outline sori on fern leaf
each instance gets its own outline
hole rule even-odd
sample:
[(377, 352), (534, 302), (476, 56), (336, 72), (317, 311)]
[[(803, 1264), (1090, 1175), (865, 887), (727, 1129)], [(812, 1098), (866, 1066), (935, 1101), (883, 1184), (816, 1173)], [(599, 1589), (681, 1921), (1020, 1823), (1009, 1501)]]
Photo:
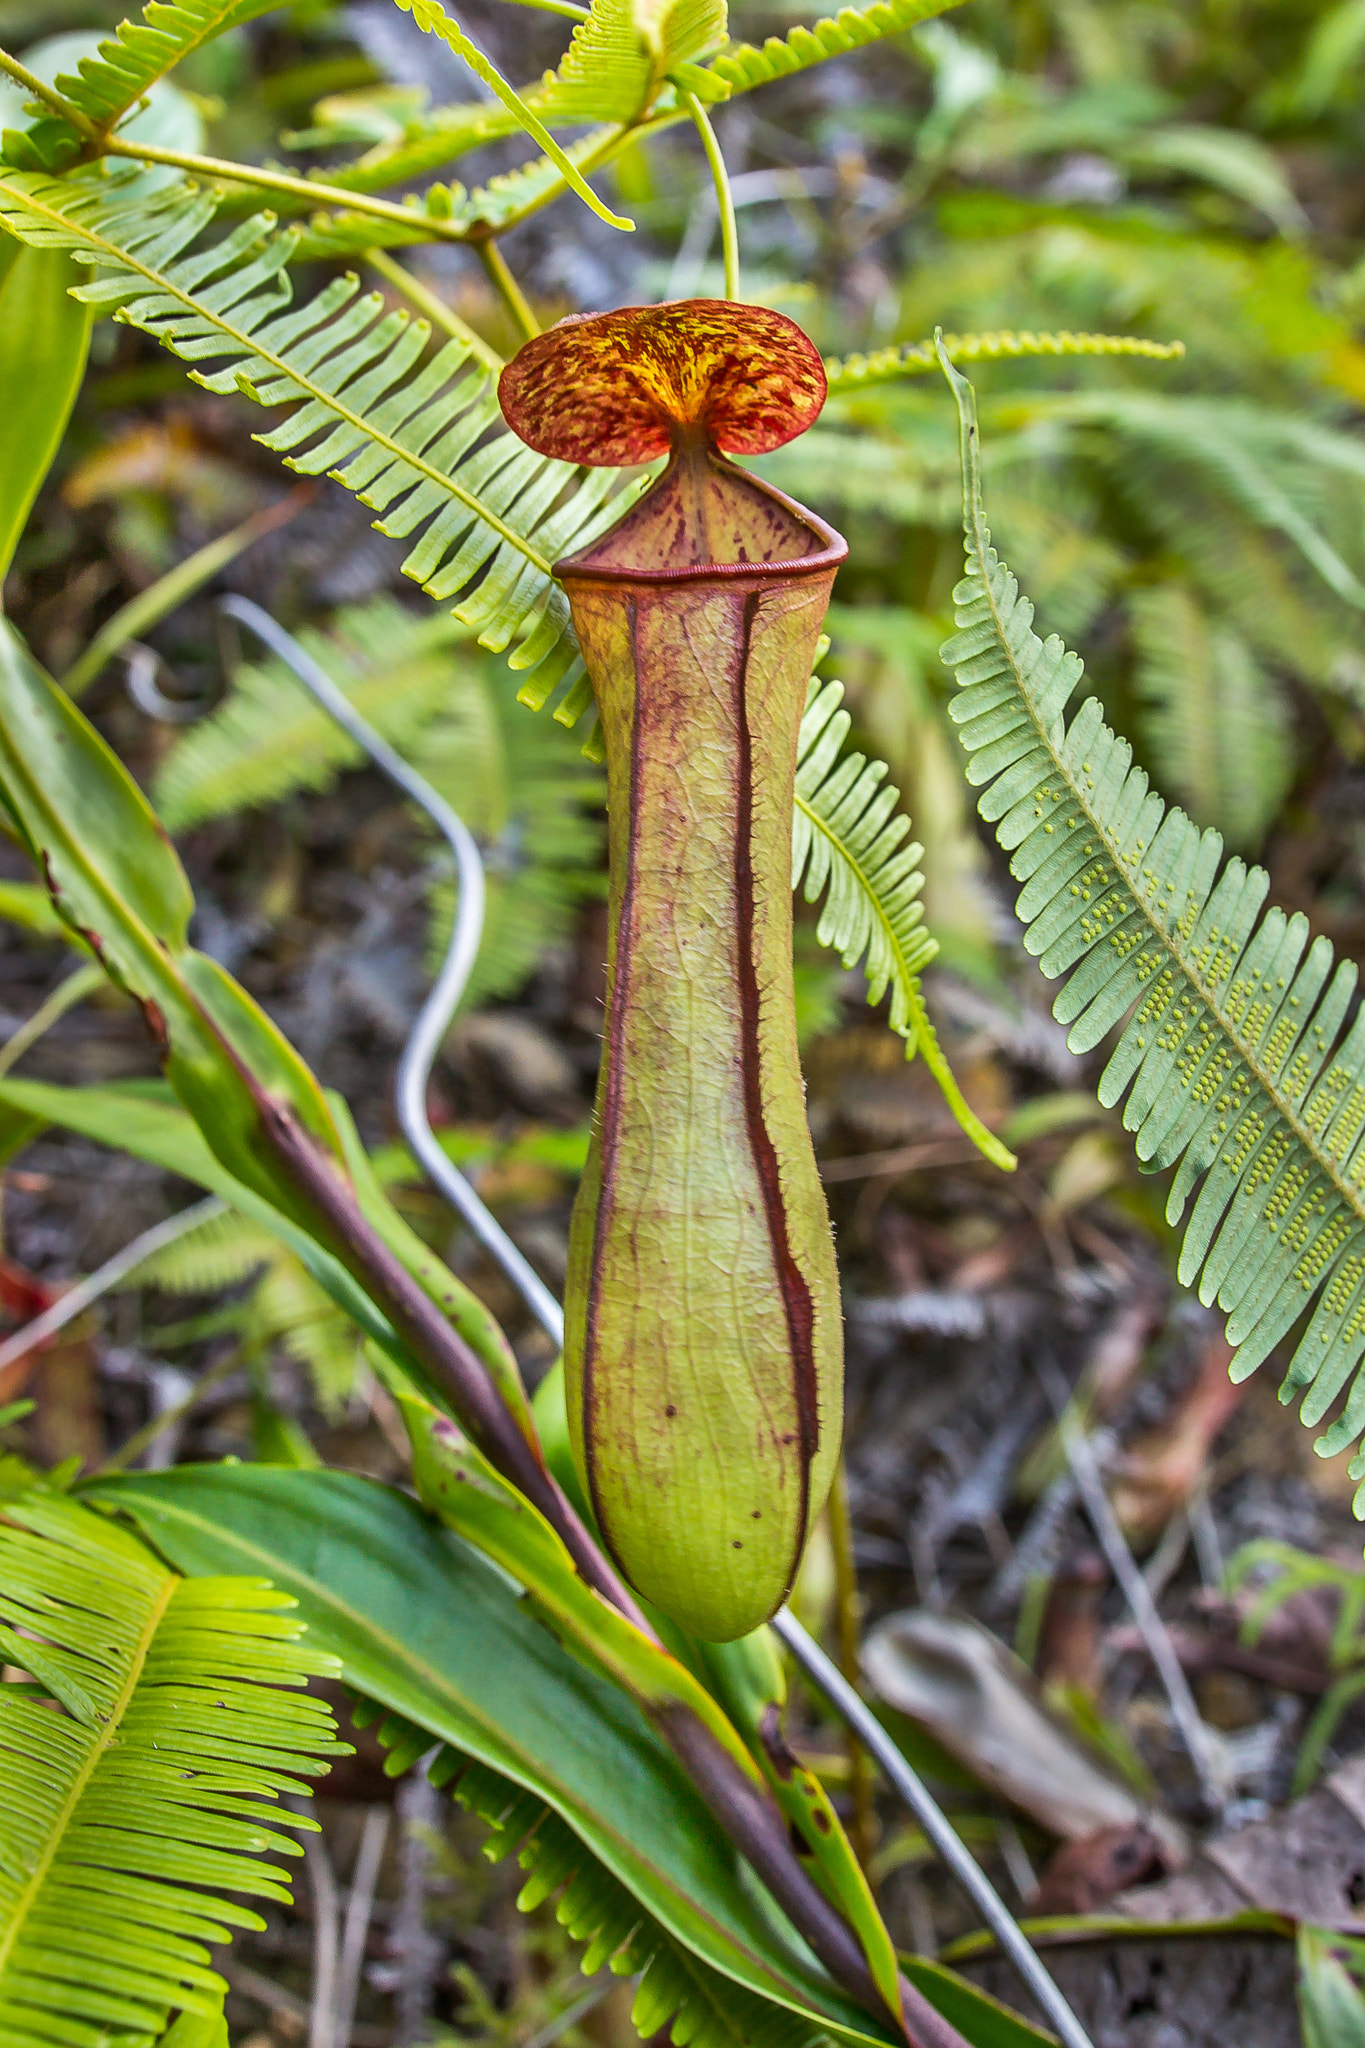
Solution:
[[(1355, 1374), (1342, 1412), (1316, 1444), (1323, 1457), (1345, 1450), (1365, 1425), (1365, 1148), (1365, 1011), (1349, 1022), (1357, 974), (1300, 915), (1263, 909), (1270, 882), (1264, 870), (1223, 858), (1223, 842), (1153, 792), (1128, 743), (1106, 727), (1097, 699), (1087, 699), (1068, 723), (1064, 713), (1084, 673), (1081, 658), (1033, 631), (1033, 608), (992, 546), (981, 493), (979, 436), (972, 387), (941, 355), (961, 418), (967, 573), (954, 594), (959, 629), (942, 650), (960, 689), (950, 708), (970, 758), (968, 775), (1023, 887), (1016, 906), (1030, 951), (1050, 978), (1067, 977), (1053, 1007), (1075, 1052), (1087, 1052), (1123, 1023), (1098, 1091), (1106, 1106), (1120, 1102), (1145, 1170), (1175, 1169), (1166, 1212), (1177, 1223), (1194, 1197), (1179, 1264), (1180, 1279), (1227, 1313), (1235, 1378), (1244, 1378), (1307, 1316), (1280, 1395), (1287, 1404), (1302, 1389), (1302, 1419), (1316, 1426)], [(1365, 1479), (1365, 1454), (1356, 1455), (1350, 1476)]]

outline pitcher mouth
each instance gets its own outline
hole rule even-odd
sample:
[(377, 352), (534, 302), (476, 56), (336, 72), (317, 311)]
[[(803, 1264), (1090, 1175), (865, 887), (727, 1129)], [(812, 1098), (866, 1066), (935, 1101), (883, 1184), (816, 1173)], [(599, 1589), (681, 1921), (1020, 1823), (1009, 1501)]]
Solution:
[(819, 516), (771, 484), (711, 451), (705, 460), (716, 479), (733, 485), (745, 500), (756, 501), (771, 511), (793, 545), (793, 552), (731, 559), (705, 559), (668, 563), (666, 552), (651, 562), (622, 560), (620, 555), (632, 545), (632, 526), (642, 523), (657, 506), (657, 497), (678, 473), (678, 454), (651, 488), (611, 531), (584, 549), (555, 563), (553, 574), (562, 581), (581, 580), (662, 586), (708, 581), (765, 583), (832, 575), (847, 559), (848, 545), (842, 535)]

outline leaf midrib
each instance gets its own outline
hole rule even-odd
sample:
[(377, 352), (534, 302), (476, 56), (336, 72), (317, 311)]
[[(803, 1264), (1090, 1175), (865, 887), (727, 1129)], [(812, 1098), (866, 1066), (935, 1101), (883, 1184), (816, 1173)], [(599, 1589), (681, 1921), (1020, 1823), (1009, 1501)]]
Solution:
[[(281, 376), (300, 386), (310, 398), (330, 409), (341, 420), (425, 478), (437, 484), (503, 538), (548, 579), (553, 577), (553, 566), (524, 538), (455, 480), (375, 426), (313, 380), (221, 316), (207, 311), (194, 296), (173, 283), (166, 273), (152, 269), (112, 241), (35, 196), (0, 181), (0, 191), (8, 190), (13, 202), (98, 251), (104, 259), (145, 280), (156, 291), (174, 299), (195, 316), (226, 337), (246, 356), (254, 356)], [(231, 353), (227, 341), (223, 353)]]
[[(1122, 853), (1085, 798), (1037, 714), (1010, 645), (987, 567), (988, 546), (985, 540), (977, 454), (978, 442), (974, 418), (972, 422), (972, 486), (970, 516), (977, 570), (982, 581), (998, 642), (1030, 719), (1053, 764), (1114, 864), (1115, 874), (1174, 967), (1197, 994), (1272, 1105), (1359, 1222), (1365, 1222), (1365, 1190), (1354, 1192), (1319, 1148), (1297, 1113), (1285, 1100), (1259, 1060), (1242, 1039), (1212, 991), (1185, 958), (1124, 873)], [(1333, 1056), (1329, 1053), (1318, 1069), (1319, 1076)], [(1059, 716), (1064, 733), (1070, 729)]]
[(8, 1931), (0, 1931), (0, 1983), (15, 1951), (27, 1912), (33, 1908), (50, 1872), (67, 1829), (98, 1766), (116, 1742), (121, 1721), (144, 1670), (150, 1647), (180, 1580), (177, 1574), (167, 1573), (162, 1589), (151, 1608), (142, 1635), (129, 1663), (126, 1679), (105, 1723), (76, 1776), (51, 1828), (48, 1843), (19, 1899)]

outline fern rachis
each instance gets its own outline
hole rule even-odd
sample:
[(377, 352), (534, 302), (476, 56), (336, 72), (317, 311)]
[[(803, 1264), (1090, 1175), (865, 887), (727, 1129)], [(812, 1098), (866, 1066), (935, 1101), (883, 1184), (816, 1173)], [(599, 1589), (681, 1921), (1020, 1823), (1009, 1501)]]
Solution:
[[(944, 360), (961, 408), (968, 575), (955, 594), (960, 629), (943, 651), (960, 684), (952, 712), (971, 756), (970, 780), (988, 786), (979, 806), (1013, 856), (1028, 947), (1049, 976), (1071, 975), (1055, 1006), (1075, 1050), (1090, 1050), (1131, 1011), (1099, 1087), (1106, 1105), (1128, 1094), (1124, 1118), (1149, 1169), (1177, 1166), (1167, 1210), (1175, 1222), (1199, 1183), (1179, 1272), (1227, 1310), (1237, 1376), (1249, 1374), (1315, 1301), (1282, 1393), (1306, 1386), (1304, 1420), (1319, 1422), (1365, 1350), (1365, 1016), (1344, 1030), (1357, 975), (1321, 938), (1309, 946), (1307, 918), (1262, 910), (1269, 877), (1233, 858), (1221, 871), (1222, 839), (1164, 804), (1089, 698), (1067, 726), (1061, 715), (1082, 674), (1079, 658), (1032, 633), (1032, 608), (991, 546), (980, 493), (978, 439), (971, 388)], [(1358, 1378), (1344, 1413), (1317, 1445), (1324, 1456), (1345, 1448), (1365, 1423), (1365, 1378)]]

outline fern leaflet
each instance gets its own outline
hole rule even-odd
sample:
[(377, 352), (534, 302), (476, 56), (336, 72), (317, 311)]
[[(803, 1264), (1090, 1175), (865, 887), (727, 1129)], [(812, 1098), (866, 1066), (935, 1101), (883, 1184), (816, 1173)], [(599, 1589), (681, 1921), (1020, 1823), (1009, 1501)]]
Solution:
[(301, 1645), (302, 1626), (281, 1612), (295, 1603), (256, 1578), (182, 1579), (140, 1542), (90, 1510), (39, 1491), (7, 1504), (0, 1544), (0, 1652), (33, 1680), (0, 1684), (0, 1745), (7, 1794), (0, 1815), (0, 2036), (10, 2048), (50, 2048), (55, 2040), (90, 2048), (115, 2036), (129, 2048), (151, 2048), (175, 2009), (215, 2022), (226, 1986), (210, 1966), (209, 1946), (264, 1921), (218, 1888), (289, 1902), (282, 1869), (258, 1859), (259, 1849), (298, 1855), (297, 1844), (269, 1826), (312, 1829), (316, 1823), (277, 1811), (279, 1798), (326, 1768), (317, 1758), (344, 1752), (325, 1703), (297, 1690), (309, 1675), (340, 1669), (337, 1660)]
[[(1180, 1258), (1180, 1278), (1227, 1312), (1235, 1378), (1245, 1378), (1311, 1308), (1280, 1395), (1287, 1402), (1302, 1388), (1304, 1422), (1317, 1425), (1359, 1365), (1365, 1342), (1365, 1011), (1346, 1027), (1358, 971), (1320, 937), (1310, 945), (1307, 918), (1263, 907), (1270, 878), (1236, 858), (1222, 864), (1223, 839), (1164, 803), (1089, 698), (1067, 725), (1062, 714), (1083, 674), (1080, 658), (1032, 631), (1032, 607), (991, 545), (981, 494), (974, 394), (944, 357), (961, 416), (967, 571), (955, 594), (959, 630), (942, 651), (960, 686), (951, 710), (971, 759), (968, 773), (1024, 887), (1017, 903), (1029, 950), (1049, 977), (1069, 976), (1054, 1006), (1075, 1051), (1089, 1051), (1132, 1010), (1099, 1085), (1106, 1106), (1128, 1094), (1123, 1120), (1148, 1171), (1176, 1167), (1166, 1212), (1175, 1223), (1198, 1187)], [(1342, 1413), (1315, 1446), (1323, 1457), (1343, 1451), (1365, 1428), (1365, 1374), (1356, 1374)], [(1350, 1474), (1365, 1478), (1365, 1457), (1357, 1456)]]
[(211, 195), (187, 186), (126, 202), (106, 183), (11, 172), (0, 177), (0, 224), (31, 245), (63, 247), (103, 273), (79, 293), (194, 363), (227, 359), (224, 367), (190, 374), (219, 395), (241, 390), (264, 406), (293, 405), (284, 423), (258, 438), (303, 474), (328, 473), (382, 514), (377, 527), (386, 535), (416, 539), (402, 567), (433, 599), (455, 599), (454, 615), (488, 647), (503, 650), (520, 634), (513, 668), (536, 667), (547, 696), (577, 660), (565, 599), (550, 573), (555, 558), (582, 545), (622, 509), (613, 470), (586, 473), (536, 455), (502, 426), (493, 379), (465, 342), (453, 338), (429, 354), (429, 327), (404, 311), (386, 313), (379, 293), (361, 295), (354, 275), (335, 278), (299, 308), (285, 272), (298, 242), (293, 232), (274, 233), (272, 215), (256, 215), (217, 244), (186, 256), (216, 209)]
[[(942, 335), (943, 350), (954, 362), (1037, 357), (1132, 356), (1164, 360), (1183, 358), (1185, 350), (1183, 342), (1163, 343), (1140, 337), (1063, 331), (1054, 333), (1000, 331), (961, 335)], [(937, 370), (936, 342), (931, 340), (899, 344), (864, 355), (826, 361), (830, 396)]]
[[(645, 2041), (665, 2030), (676, 2048), (826, 2048), (830, 2038), (822, 2023), (759, 1997), (710, 1967), (671, 1936), (538, 1795), (511, 1782), (495, 1770), (445, 1745), (427, 1773), (434, 1785), (449, 1786), (456, 1800), (491, 1829), (482, 1853), (495, 1864), (514, 1852), (528, 1879), (517, 1896), (518, 1909), (528, 1912), (559, 1891), (555, 1917), (574, 1941), (585, 1945), (579, 1969), (589, 1977), (606, 1965), (614, 1976), (641, 1976), (631, 2011), (631, 2022)], [(430, 1745), (431, 1735), (396, 1715), (385, 1715), (377, 1734), (388, 1752), (385, 1773), (401, 1776)], [(353, 1714), (363, 1727), (381, 1711), (361, 1700)]]
[(868, 1004), (875, 1005), (891, 990), (890, 1027), (905, 1039), (908, 1058), (920, 1051), (961, 1128), (994, 1164), (1011, 1171), (1017, 1161), (968, 1107), (945, 1059), (925, 1006), (918, 976), (939, 950), (923, 922), (921, 845), (906, 842), (912, 824), (898, 808), (899, 792), (885, 783), (886, 765), (857, 752), (841, 753), (851, 720), (841, 708), (843, 684), (812, 679), (799, 737), (793, 844), (793, 889), (803, 885), (807, 903), (827, 895), (816, 932), (821, 942), (839, 952), (846, 968), (865, 956)]
[(100, 135), (106, 135), (137, 105), (153, 85), (183, 59), (223, 33), (266, 12), (278, 0), (150, 0), (138, 22), (123, 21), (110, 38), (100, 44), (98, 56), (80, 59), (76, 73), (60, 75), (55, 84), (67, 102), (88, 118)]
[(959, 0), (877, 0), (865, 9), (846, 7), (836, 16), (823, 18), (809, 27), (798, 25), (784, 38), (768, 37), (761, 49), (745, 43), (725, 53), (710, 66), (711, 72), (734, 91), (746, 91), (908, 29), (959, 4)]

